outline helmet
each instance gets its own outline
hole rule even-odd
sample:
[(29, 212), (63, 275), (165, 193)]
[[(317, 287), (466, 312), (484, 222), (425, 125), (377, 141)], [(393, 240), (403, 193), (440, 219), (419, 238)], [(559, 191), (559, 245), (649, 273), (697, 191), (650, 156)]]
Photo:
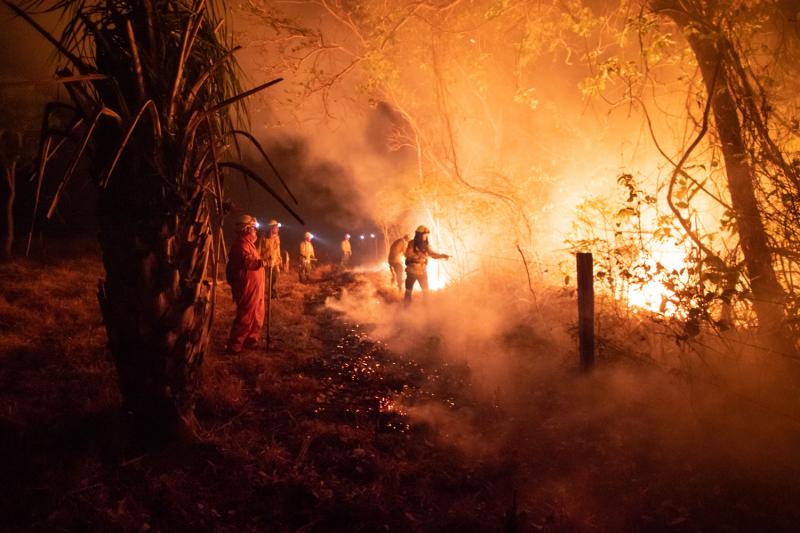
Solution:
[(257, 222), (255, 218), (247, 214), (242, 214), (237, 220), (237, 227), (243, 228), (248, 227), (255, 227)]
[(280, 224), (277, 220), (273, 219), (269, 221), (268, 225), (269, 227), (276, 226), (280, 226)]
[(424, 225), (420, 225), (416, 230), (416, 233), (423, 234), (430, 233), (429, 229), (425, 226)]
[(350, 238), (350, 234), (345, 234), (344, 238), (349, 240)]
[(310, 232), (306, 232), (304, 235), (305, 238), (310, 240), (313, 236)]

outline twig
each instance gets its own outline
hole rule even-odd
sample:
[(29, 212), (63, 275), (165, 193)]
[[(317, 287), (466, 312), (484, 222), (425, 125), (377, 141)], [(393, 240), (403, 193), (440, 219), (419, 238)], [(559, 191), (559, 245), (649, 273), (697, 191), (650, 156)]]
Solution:
[(534, 304), (536, 307), (538, 312), (541, 314), (541, 310), (534, 290), (532, 284), (531, 278), (526, 258), (522, 249), (518, 243), (516, 243), (516, 247), (520, 254), (522, 258), (526, 273), (528, 282), (529, 290), (533, 298)]
[(248, 398), (240, 411), (226, 422), (208, 432), (208, 435), (215, 433), (233, 424), (234, 420), (235, 421), (250, 411), (247, 407), (251, 401)]
[(312, 439), (311, 435), (306, 435), (300, 450), (296, 459), (295, 460), (295, 464), (297, 465), (301, 464), (304, 460), (308, 452)]
[(79, 494), (86, 491), (96, 488), (101, 487), (103, 484), (100, 482), (94, 484), (83, 487), (80, 488), (75, 490), (68, 493), (70, 496)]
[(670, 178), (667, 196), (667, 201), (668, 205), (680, 224), (695, 244), (705, 253), (710, 257), (718, 257), (715, 253), (705, 245), (692, 229), (690, 222), (682, 214), (674, 204), (672, 197), (674, 187), (677, 177), (686, 161), (708, 131), (709, 117), (718, 74), (721, 66), (721, 57), (716, 66), (710, 87), (708, 91), (708, 98), (704, 109), (701, 130), (676, 165)]
[(138, 456), (125, 461), (120, 464), (121, 467), (124, 467), (129, 466), (140, 461), (144, 458), (149, 454), (144, 454), (139, 456)]

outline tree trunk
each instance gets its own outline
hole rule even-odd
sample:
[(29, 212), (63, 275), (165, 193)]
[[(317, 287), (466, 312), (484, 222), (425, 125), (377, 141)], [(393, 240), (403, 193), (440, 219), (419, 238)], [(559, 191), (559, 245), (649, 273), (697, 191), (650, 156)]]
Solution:
[(211, 256), (212, 233), (205, 193), (201, 190), (193, 199), (181, 199), (162, 186), (157, 174), (131, 158), (126, 163), (126, 175), (116, 175), (107, 189), (101, 189), (98, 201), (99, 238), (106, 274), (105, 280), (100, 280), (98, 295), (109, 341), (109, 348), (115, 362), (125, 409), (132, 415), (137, 428), (146, 438), (165, 439), (186, 436), (195, 430), (194, 401), (200, 366), (208, 349), (213, 316), (212, 287), (207, 275), (207, 266)]
[(15, 201), (16, 189), (16, 163), (12, 162), (5, 170), (5, 175), (8, 188), (8, 196), (6, 200), (6, 222), (5, 233), (3, 239), (3, 258), (10, 258), (12, 254), (14, 238), (14, 224), (13, 209)]
[(747, 159), (736, 103), (729, 91), (723, 52), (730, 44), (724, 36), (703, 32), (702, 26), (692, 23), (693, 19), (678, 3), (671, 0), (654, 0), (650, 6), (671, 18), (683, 32), (698, 61), (706, 88), (711, 99), (711, 107), (724, 159), (731, 204), (735, 212), (740, 242), (747, 272), (751, 284), (754, 309), (762, 332), (778, 342), (773, 343), (774, 347), (786, 348), (784, 329), (784, 309), (785, 293), (778, 280), (773, 267), (766, 230), (762, 221), (754, 189), (754, 172)]
[(6, 201), (6, 217), (5, 232), (3, 236), (2, 253), (4, 258), (9, 258), (12, 254), (14, 235), (14, 226), (13, 209), (16, 193), (16, 167), (22, 153), (22, 133), (6, 130), (2, 130), (0, 133), (0, 166), (2, 166), (8, 188), (8, 195)]

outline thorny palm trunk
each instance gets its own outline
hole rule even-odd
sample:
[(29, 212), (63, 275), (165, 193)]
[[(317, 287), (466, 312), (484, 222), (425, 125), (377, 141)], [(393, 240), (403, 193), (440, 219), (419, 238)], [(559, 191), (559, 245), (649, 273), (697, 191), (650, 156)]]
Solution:
[[(205, 187), (179, 187), (182, 159), (173, 156), (180, 152), (175, 134), (155, 139), (146, 126), (135, 136), (106, 187), (98, 186), (97, 209), (100, 244), (106, 276), (99, 284), (98, 297), (108, 336), (108, 346), (116, 365), (125, 409), (134, 416), (134, 421), (154, 437), (165, 437), (195, 428), (194, 401), (200, 368), (208, 348), (213, 315), (212, 287), (206, 272), (214, 245)], [(106, 168), (108, 154), (114, 154), (123, 135), (115, 122), (107, 120), (98, 128), (97, 169)], [(105, 72), (114, 72), (115, 65), (98, 52), (98, 64)]]
[(149, 425), (154, 434), (161, 435), (183, 426), (193, 427), (193, 400), (198, 371), (208, 347), (213, 314), (210, 283), (206, 274), (212, 243), (209, 214), (203, 193), (187, 203), (176, 201), (155, 173), (128, 160), (127, 175), (119, 174), (98, 197), (99, 240), (107, 278), (100, 281), (98, 295), (109, 339), (109, 348), (115, 360), (125, 407), (139, 422)]
[(724, 61), (723, 48), (731, 45), (723, 36), (712, 34), (697, 27), (679, 3), (673, 0), (653, 0), (650, 5), (657, 11), (661, 11), (673, 20), (683, 32), (698, 61), (706, 88), (711, 99), (711, 108), (724, 159), (731, 204), (735, 212), (741, 247), (752, 291), (754, 308), (761, 329), (775, 348), (783, 349), (788, 346), (784, 340), (783, 324), (785, 295), (774, 271), (767, 235), (761, 216), (754, 189), (754, 172), (747, 159), (736, 103), (729, 92)]
[[(84, 154), (90, 161), (98, 191), (97, 206), (99, 238), (107, 277), (99, 283), (98, 296), (108, 336), (110, 351), (116, 363), (124, 405), (142, 430), (148, 430), (152, 437), (172, 437), (175, 431), (194, 426), (193, 403), (199, 368), (208, 349), (213, 312), (214, 277), (207, 279), (208, 264), (215, 265), (213, 236), (222, 225), (224, 188), (220, 168), (231, 168), (254, 180), (290, 211), (301, 224), (302, 220), (259, 175), (240, 163), (217, 160), (225, 153), (229, 137), (242, 133), (269, 161), (258, 141), (248, 133), (236, 130), (228, 110), (246, 97), (279, 82), (280, 78), (242, 92), (235, 60), (223, 23), (224, 2), (212, 0), (116, 0), (112, 2), (59, 1), (52, 9), (68, 17), (60, 42), (52, 37), (29, 14), (5, 0), (0, 0), (24, 19), (57, 48), (70, 67), (59, 71), (73, 104), (57, 106), (77, 116), (85, 128), (79, 148), (57, 191), (61, 191)], [(45, 168), (52, 127), (45, 114), (40, 170)], [(85, 51), (94, 46), (93, 65), (84, 62)], [(60, 195), (56, 192), (47, 216), (51, 215)], [(76, 68), (81, 75), (73, 78), (71, 68)], [(38, 0), (26, 2), (36, 8)]]

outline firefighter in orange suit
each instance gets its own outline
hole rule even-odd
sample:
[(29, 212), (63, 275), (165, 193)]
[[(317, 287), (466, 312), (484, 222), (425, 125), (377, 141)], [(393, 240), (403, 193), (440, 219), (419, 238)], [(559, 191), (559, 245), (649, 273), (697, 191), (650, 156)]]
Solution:
[(228, 353), (239, 353), (244, 348), (250, 348), (258, 345), (265, 314), (264, 289), (265, 282), (264, 263), (256, 247), (256, 219), (249, 215), (243, 215), (237, 222), (238, 235), (230, 250), (229, 263), (227, 270), (236, 306), (236, 315), (231, 330), (227, 346)]
[(300, 242), (299, 251), (300, 262), (299, 277), (299, 282), (307, 282), (310, 278), (312, 266), (312, 261), (316, 261), (314, 249), (312, 242), (313, 235), (307, 231), (304, 235), (304, 240)]
[(403, 272), (403, 258), (409, 239), (409, 235), (403, 235), (402, 237), (394, 241), (390, 247), (387, 261), (390, 267), (393, 283), (396, 285), (399, 292), (403, 292), (403, 283), (404, 279)]
[(421, 225), (416, 230), (414, 239), (408, 243), (405, 254), (406, 274), (405, 289), (405, 295), (404, 299), (406, 304), (410, 303), (412, 298), (412, 293), (415, 283), (419, 282), (424, 297), (428, 290), (428, 286), (427, 265), (429, 256), (435, 259), (449, 259), (449, 255), (437, 253), (430, 248), (428, 241), (428, 234), (430, 233), (427, 227)]
[(267, 280), (267, 285), (271, 287), (271, 295), (267, 295), (274, 299), (278, 297), (277, 289), (278, 275), (282, 265), (282, 258), (279, 231), (280, 225), (277, 220), (271, 220), (268, 225), (266, 236), (262, 237), (259, 243), (259, 247), (261, 255), (265, 263)]
[(342, 254), (341, 261), (341, 266), (346, 267), (349, 265), (352, 254), (352, 249), (350, 241), (350, 235), (346, 234), (341, 242), (340, 246)]

